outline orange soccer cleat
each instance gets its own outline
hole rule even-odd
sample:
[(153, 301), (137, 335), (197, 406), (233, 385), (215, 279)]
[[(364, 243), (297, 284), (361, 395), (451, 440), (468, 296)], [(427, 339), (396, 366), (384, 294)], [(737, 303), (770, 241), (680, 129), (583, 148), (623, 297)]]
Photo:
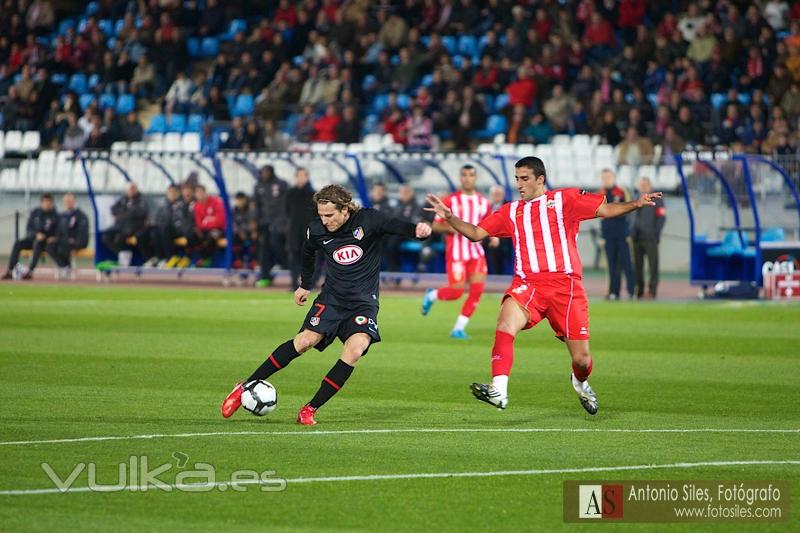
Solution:
[(232, 416), (241, 405), (241, 398), (243, 390), (243, 385), (239, 382), (224, 400), (221, 407), (221, 413), (224, 418), (228, 418)]
[(297, 421), (299, 424), (306, 425), (314, 425), (317, 423), (314, 418), (317, 409), (309, 405), (304, 405), (300, 410), (298, 414)]

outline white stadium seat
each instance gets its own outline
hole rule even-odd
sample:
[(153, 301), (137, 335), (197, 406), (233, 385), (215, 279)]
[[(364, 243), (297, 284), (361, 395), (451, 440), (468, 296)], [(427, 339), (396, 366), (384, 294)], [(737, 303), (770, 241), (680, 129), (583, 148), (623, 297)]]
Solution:
[(22, 143), (22, 152), (34, 152), (39, 150), (41, 142), (40, 135), (39, 131), (26, 131), (23, 136)]
[(201, 148), (201, 143), (200, 134), (193, 132), (187, 132), (182, 135), (181, 142), (181, 147), (184, 152), (191, 152), (195, 153), (200, 152)]
[(636, 167), (632, 165), (623, 165), (618, 168), (617, 175), (617, 182), (620, 186), (630, 190), (632, 189), (635, 181), (636, 173)]
[(558, 134), (560, 135), (554, 135), (551, 140), (551, 144), (556, 145), (569, 145), (572, 143), (570, 135)]
[(594, 151), (594, 161), (595, 167), (601, 170), (604, 168), (608, 168), (612, 169), (616, 167), (614, 155), (614, 148), (610, 145), (598, 145)]
[(0, 189), (8, 191), (13, 190), (20, 188), (17, 181), (17, 168), (4, 168), (0, 173)]
[(17, 152), (21, 152), (22, 150), (23, 135), (21, 131), (12, 130), (6, 132), (4, 142), (4, 150), (6, 153)]
[(167, 151), (176, 152), (182, 150), (181, 134), (175, 132), (165, 133), (163, 140), (163, 149)]
[(523, 143), (517, 145), (516, 152), (517, 156), (521, 157), (525, 157), (530, 156), (535, 152), (535, 145), (531, 143)]

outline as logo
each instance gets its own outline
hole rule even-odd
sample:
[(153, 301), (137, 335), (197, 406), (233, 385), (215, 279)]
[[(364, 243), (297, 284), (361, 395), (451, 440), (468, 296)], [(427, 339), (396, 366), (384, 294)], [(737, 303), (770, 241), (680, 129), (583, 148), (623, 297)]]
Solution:
[(555, 207), (556, 204), (554, 200), (551, 199), (546, 202), (546, 207), (551, 209)]
[(354, 230), (353, 231), (353, 237), (357, 240), (361, 240), (364, 236), (364, 232), (363, 227), (360, 226)]
[(368, 318), (364, 316), (358, 315), (360, 316), (356, 316), (354, 320), (357, 325), (363, 325), (367, 323), (368, 322)]
[(313, 326), (318, 326), (320, 323), (320, 317), (312, 317), (310, 320), (310, 325)]
[(623, 485), (579, 485), (579, 499), (578, 518), (586, 519), (623, 518)]
[(512, 290), (513, 293), (518, 295), (524, 293), (528, 288), (526, 284), (523, 284), (518, 287)]
[(344, 265), (349, 265), (358, 261), (363, 256), (363, 251), (358, 245), (346, 245), (335, 250), (332, 255), (333, 259), (339, 264)]

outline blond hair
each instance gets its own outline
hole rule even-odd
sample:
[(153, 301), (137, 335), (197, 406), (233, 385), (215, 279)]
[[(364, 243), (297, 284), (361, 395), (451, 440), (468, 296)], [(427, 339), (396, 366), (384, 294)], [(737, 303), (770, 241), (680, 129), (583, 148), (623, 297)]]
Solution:
[(340, 211), (346, 208), (351, 214), (356, 212), (359, 208), (357, 204), (353, 202), (352, 194), (346, 189), (339, 185), (327, 185), (319, 191), (315, 193), (313, 199), (316, 204), (327, 203), (333, 204), (335, 208)]

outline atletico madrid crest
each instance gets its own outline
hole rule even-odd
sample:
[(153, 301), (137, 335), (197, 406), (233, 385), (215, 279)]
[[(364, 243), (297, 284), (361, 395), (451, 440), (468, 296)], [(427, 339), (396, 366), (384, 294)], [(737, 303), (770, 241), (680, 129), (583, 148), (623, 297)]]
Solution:
[(364, 236), (364, 232), (363, 227), (359, 226), (359, 227), (353, 230), (353, 235), (356, 240), (361, 240)]

